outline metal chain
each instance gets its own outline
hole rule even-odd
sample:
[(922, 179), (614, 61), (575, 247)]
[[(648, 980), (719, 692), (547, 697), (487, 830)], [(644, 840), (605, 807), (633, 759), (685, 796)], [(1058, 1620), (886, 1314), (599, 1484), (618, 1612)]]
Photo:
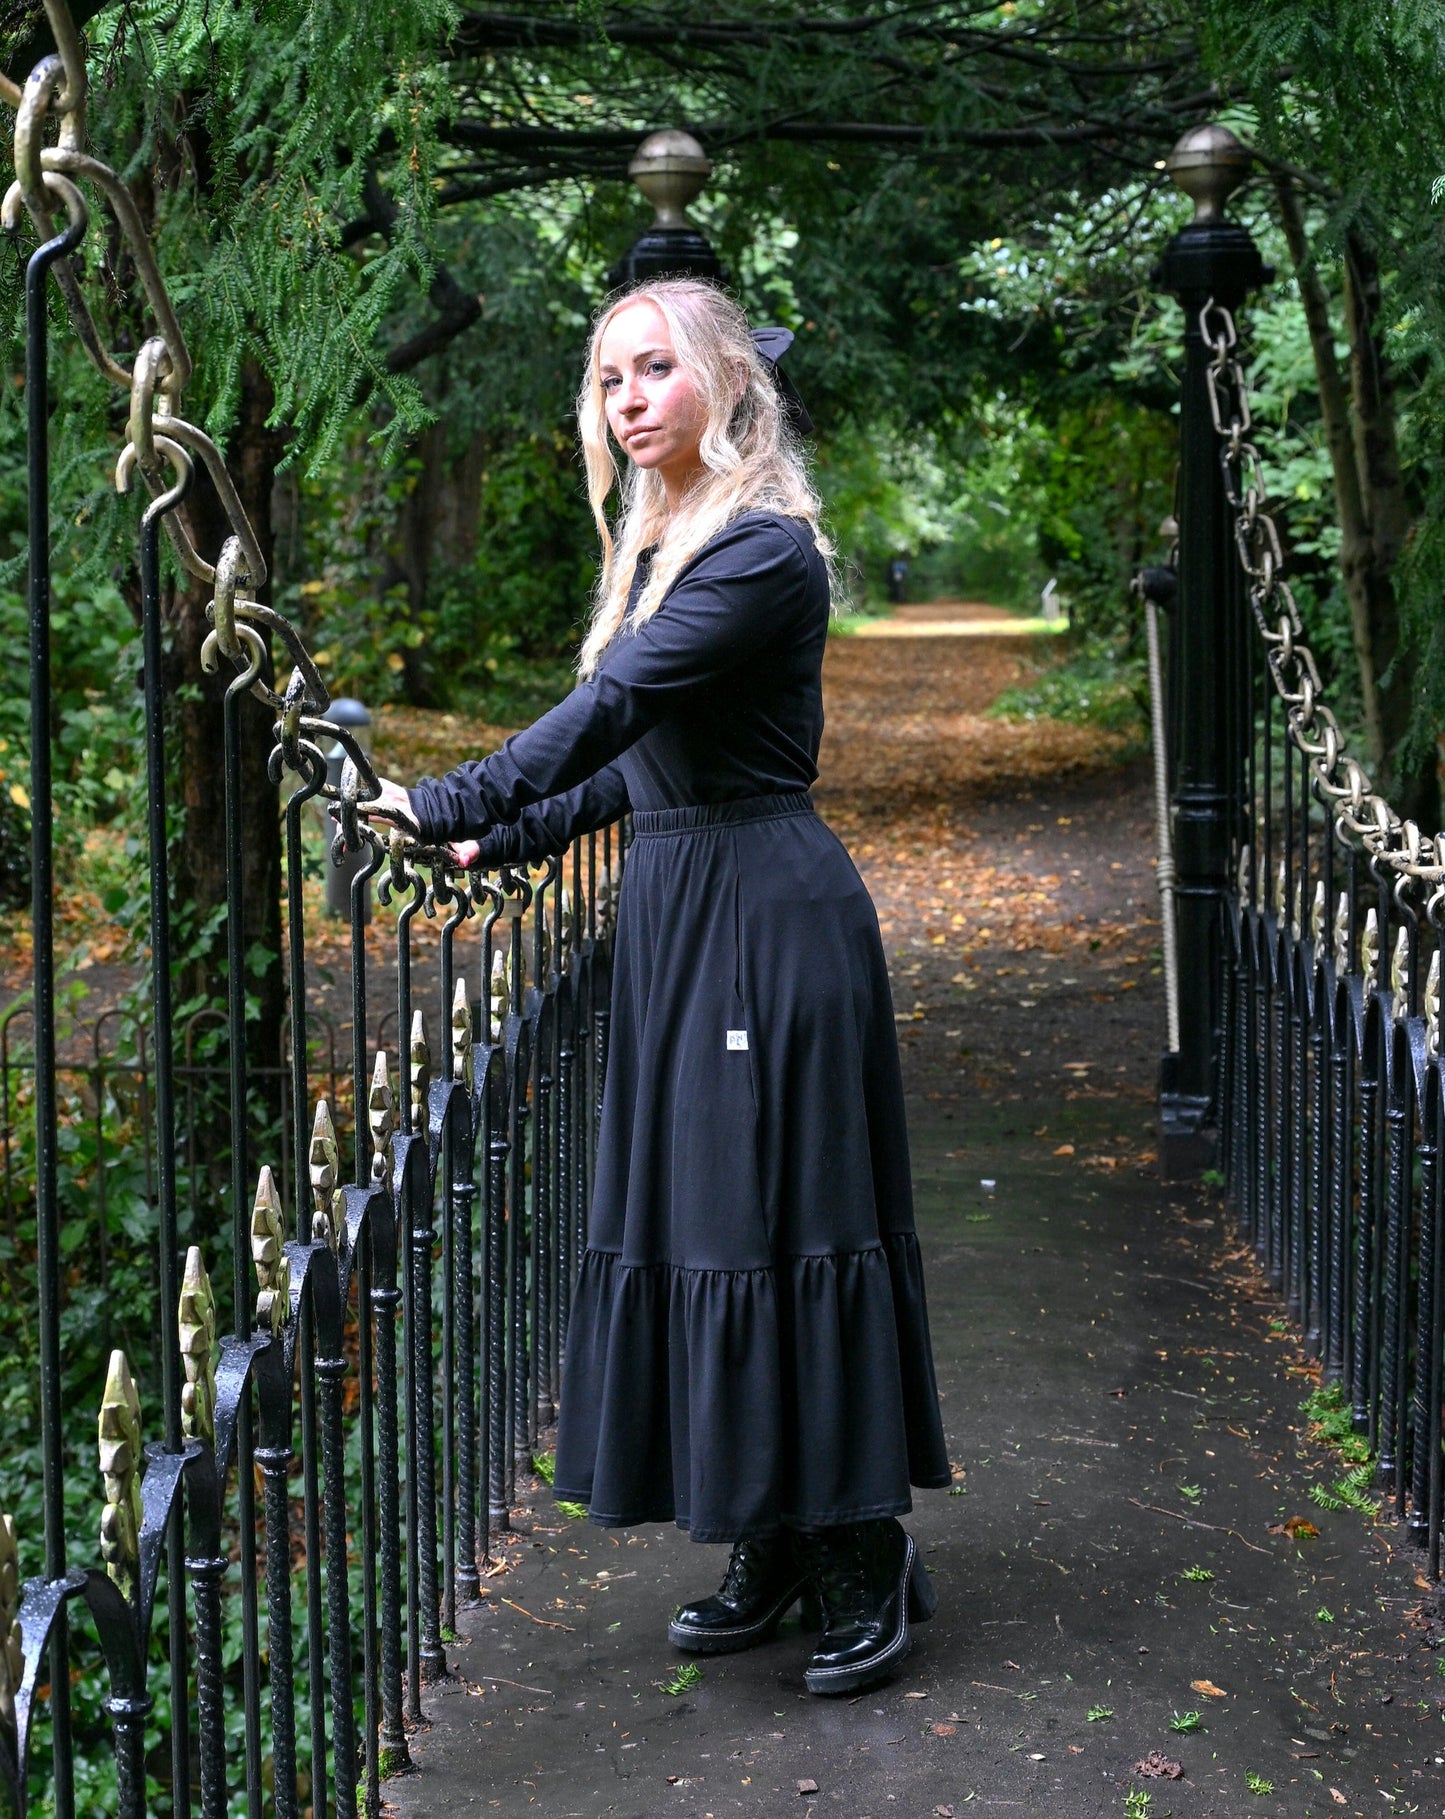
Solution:
[(1310, 766), (1322, 799), (1328, 804), (1337, 827), (1358, 838), (1372, 859), (1400, 874), (1399, 884), (1412, 879), (1432, 887), (1432, 902), (1445, 891), (1445, 837), (1426, 838), (1416, 824), (1399, 816), (1376, 790), (1363, 764), (1347, 752), (1345, 737), (1331, 708), (1323, 700), (1319, 666), (1304, 638), (1304, 627), (1291, 588), (1282, 577), (1283, 551), (1275, 519), (1264, 507), (1266, 492), (1259, 453), (1251, 437), (1252, 422), (1247, 383), (1236, 355), (1237, 333), (1231, 310), (1210, 299), (1199, 313), (1200, 334), (1212, 357), (1207, 373), (1211, 413), (1220, 441), (1220, 459), (1226, 496), (1235, 514), (1235, 547), (1248, 584), (1248, 597), (1277, 693), (1284, 704), (1290, 737)]

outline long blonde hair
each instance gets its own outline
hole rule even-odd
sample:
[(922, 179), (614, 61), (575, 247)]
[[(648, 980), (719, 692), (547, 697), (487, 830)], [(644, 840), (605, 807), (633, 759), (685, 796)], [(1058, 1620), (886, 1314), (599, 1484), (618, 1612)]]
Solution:
[[(586, 679), (619, 629), (634, 630), (654, 615), (683, 564), (726, 525), (744, 512), (764, 510), (802, 518), (810, 524), (826, 560), (832, 547), (819, 530), (821, 502), (811, 482), (800, 441), (783, 413), (771, 376), (752, 342), (745, 314), (731, 298), (707, 282), (678, 278), (639, 285), (609, 305), (594, 323), (577, 407), (591, 504), (603, 551), (589, 628), (578, 659), (579, 674)], [(706, 423), (699, 449), (703, 472), (674, 511), (669, 510), (661, 474), (630, 464), (622, 474), (608, 433), (599, 357), (601, 337), (618, 311), (645, 299), (666, 319), (678, 362), (689, 371), (706, 410)], [(648, 578), (630, 615), (626, 606), (640, 552), (657, 545)], [(622, 497), (614, 531), (605, 508), (615, 486)]]

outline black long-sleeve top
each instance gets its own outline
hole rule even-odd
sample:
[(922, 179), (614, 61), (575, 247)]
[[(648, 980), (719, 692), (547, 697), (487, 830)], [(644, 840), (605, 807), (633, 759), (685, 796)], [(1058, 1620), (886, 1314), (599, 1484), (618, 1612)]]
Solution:
[[(731, 522), (686, 563), (655, 614), (642, 626), (616, 634), (593, 674), (561, 703), (485, 759), (463, 763), (440, 779), (422, 779), (410, 793), (412, 812), (428, 845), (479, 837), (485, 865), (535, 860), (563, 852), (573, 837), (603, 826), (630, 809), (666, 809), (806, 790), (814, 782), (823, 721), (820, 675), (830, 607), (826, 567), (806, 521), (754, 511)], [(629, 610), (646, 579), (645, 556), (633, 581)]]

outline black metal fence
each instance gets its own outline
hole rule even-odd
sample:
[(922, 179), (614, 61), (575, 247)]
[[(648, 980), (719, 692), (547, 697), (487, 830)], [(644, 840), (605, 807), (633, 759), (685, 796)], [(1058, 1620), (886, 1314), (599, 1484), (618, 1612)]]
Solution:
[[(1362, 1464), (1438, 1579), (1442, 1557), (1442, 1354), (1445, 1350), (1445, 1207), (1442, 1203), (1441, 947), (1445, 944), (1445, 839), (1427, 838), (1377, 794), (1329, 706), (1284, 569), (1284, 544), (1266, 505), (1267, 470), (1256, 447), (1233, 309), (1269, 275), (1245, 231), (1222, 217), (1222, 203), (1247, 172), (1250, 154), (1229, 133), (1211, 126), (1185, 136), (1170, 164), (1199, 211), (1168, 249), (1160, 276), (1184, 304), (1186, 338), (1167, 751), (1170, 806), (1160, 879), (1180, 896), (1178, 974), (1193, 985), (1177, 1006), (1178, 1043), (1163, 1065), (1163, 1160), (1186, 1178), (1214, 1159), (1266, 1273), (1303, 1331), (1373, 1465)], [(1162, 606), (1174, 596), (1174, 571), (1141, 575), (1142, 592)]]
[(1207, 305), (1200, 330), (1211, 347), (1226, 477), (1239, 525), (1238, 548), (1259, 635), (1250, 677), (1256, 735), (1248, 766), (1247, 821), (1236, 851), (1236, 893), (1226, 915), (1222, 987), (1221, 1138), (1226, 1183), (1269, 1275), (1316, 1351), (1327, 1379), (1344, 1387), (1355, 1432), (1367, 1437), (1379, 1487), (1439, 1577), (1442, 1497), (1442, 1331), (1445, 1325), (1445, 1209), (1441, 1191), (1440, 953), (1445, 929), (1445, 848), (1393, 813), (1346, 750), (1339, 726), (1320, 698), (1320, 679), (1295, 602), (1280, 575), (1280, 542), (1254, 486), (1247, 403), (1230, 314)]
[[(491, 1535), (508, 1526), (518, 1470), (551, 1420), (582, 1232), (607, 1046), (612, 912), (625, 855), (622, 831), (606, 830), (532, 872), (461, 873), (445, 855), (376, 839), (355, 813), (376, 782), (351, 733), (326, 721), (327, 691), (292, 626), (246, 595), (265, 581), (264, 565), (216, 449), (179, 411), (189, 357), (137, 217), (119, 180), (84, 149), (85, 65), (63, 0), (47, 0), (57, 46), (27, 81), (3, 222), (14, 233), (27, 212), (41, 239), (27, 264), (34, 965), (28, 1044), (17, 1044), (19, 1006), (0, 1025), (0, 1107), (10, 1259), (34, 1284), (42, 1535), (0, 1519), (0, 1786), (17, 1807), (144, 1814), (380, 1813), (382, 1776), (403, 1765), (424, 1682), (445, 1670), (445, 1640), (460, 1607), (477, 1599)], [(138, 472), (152, 496), (140, 519), (152, 956), (149, 1029), (85, 1057), (61, 1047), (51, 903), (47, 289), (52, 274), (95, 364), (131, 392), (130, 436), (117, 473), (123, 491)], [(187, 570), (215, 587), (206, 661), (233, 665), (224, 718), (230, 993), (216, 1042), (228, 1109), (229, 1258), (180, 1249), (182, 1205), (208, 1158), (186, 1155), (187, 1097), (211, 1068), (172, 1019), (159, 567), (163, 527)], [(77, 1221), (105, 1236), (104, 1167), (89, 1204), (68, 1204), (56, 1153), (67, 1081), (101, 1129), (122, 1101), (143, 1149), (154, 1259), (153, 1325), (160, 1408), (142, 1411), (127, 1353), (112, 1352), (98, 1415), (97, 1548), (75, 1519), (77, 1414), (60, 1321)], [(290, 1029), (278, 1154), (256, 1156), (252, 1087), (278, 1061), (248, 1054), (240, 859), (238, 698), (250, 689), (277, 712), (273, 774), (298, 780), (285, 809)], [(317, 796), (336, 801), (347, 841), (368, 851), (353, 887), (350, 1056), (340, 1061), (308, 999), (301, 818)], [(160, 328), (126, 371), (105, 352), (69, 260), (89, 226), (81, 178), (108, 200)], [(372, 884), (393, 918), (397, 1055), (368, 1049), (368, 963), (358, 899)], [(198, 455), (211, 473), (236, 533), (209, 564), (175, 518)], [(439, 917), (439, 993), (425, 1011), (412, 985), (417, 917)], [(228, 1261), (232, 1331), (222, 1334), (207, 1267)], [(33, 1118), (24, 1185), (15, 1169), (14, 1115), (24, 1099)], [(261, 680), (273, 639), (296, 665), (282, 695)], [(105, 1668), (96, 1710), (72, 1691), (98, 1652)], [(338, 1091), (357, 1109), (344, 1156), (333, 1113)], [(325, 752), (336, 741), (351, 758), (340, 786), (327, 783)], [(114, 1782), (97, 1779), (96, 1753), (110, 1738)]]

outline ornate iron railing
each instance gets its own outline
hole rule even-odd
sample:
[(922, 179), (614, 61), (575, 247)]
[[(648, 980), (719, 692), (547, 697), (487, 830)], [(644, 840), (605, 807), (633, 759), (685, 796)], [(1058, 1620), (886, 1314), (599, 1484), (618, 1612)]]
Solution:
[(1442, 1499), (1442, 1353), (1445, 1349), (1445, 1221), (1440, 1162), (1445, 1085), (1440, 1052), (1440, 971), (1445, 932), (1445, 839), (1427, 839), (1376, 791), (1329, 707), (1284, 570), (1284, 544), (1269, 510), (1232, 309), (1269, 275), (1245, 230), (1223, 218), (1222, 204), (1248, 171), (1251, 154), (1226, 130), (1207, 126), (1185, 135), (1169, 164), (1198, 211), (1168, 248), (1160, 274), (1186, 310), (1176, 569), (1144, 571), (1139, 591), (1162, 606), (1174, 601), (1168, 701), (1172, 835), (1182, 863), (1161, 864), (1161, 892), (1191, 898), (1180, 924), (1179, 976), (1195, 982), (1163, 1065), (1163, 1150), (1174, 1137), (1180, 1176), (1215, 1158), (1245, 1230), (1369, 1449), (1379, 1489), (1440, 1576)]
[[(63, 1819), (74, 1813), (77, 1752), (92, 1748), (99, 1714), (71, 1709), (77, 1614), (87, 1612), (103, 1651), (120, 1814), (278, 1815), (379, 1813), (381, 1777), (404, 1763), (425, 1680), (441, 1673), (456, 1608), (476, 1600), (491, 1534), (507, 1526), (518, 1470), (553, 1414), (606, 1060), (612, 924), (624, 839), (609, 829), (532, 873), (472, 874), (393, 835), (385, 847), (357, 816), (377, 782), (351, 732), (326, 720), (327, 689), (293, 625), (254, 598), (265, 564), (218, 450), (180, 411), (190, 358), (135, 206), (116, 175), (84, 150), (85, 66), (64, 0), (45, 0), (59, 53), (36, 66), (20, 100), (4, 226), (15, 234), (27, 212), (41, 240), (26, 264), (33, 824), (35, 1189), (33, 1205), (43, 1537), (0, 1519), (0, 1785), (24, 1811), (42, 1730), (51, 1764), (44, 1800)], [(67, 1370), (60, 1339), (63, 1227), (95, 1210), (62, 1202), (56, 1159), (59, 1054), (51, 896), (47, 287), (53, 275), (87, 355), (130, 396), (129, 435), (116, 469), (123, 493), (138, 472), (152, 497), (140, 516), (152, 968), (145, 1115), (151, 1126), (160, 1412), (148, 1420), (125, 1352), (112, 1353), (99, 1419), (98, 1545), (68, 1530)], [(233, 666), (224, 715), (229, 963), (224, 1050), (229, 1100), (231, 1333), (222, 1336), (204, 1255), (178, 1245), (178, 1064), (172, 1018), (159, 536), (164, 527), (185, 570), (215, 588), (204, 662)], [(272, 781), (295, 780), (285, 811), (289, 1000), (289, 1194), (253, 1158), (241, 899), (238, 700), (249, 689), (276, 710)], [(301, 853), (307, 802), (333, 800), (344, 846), (368, 853), (353, 885), (351, 1103), (358, 1109), (347, 1167), (328, 1098), (313, 1099)], [(71, 262), (91, 218), (81, 181), (104, 195), (141, 278), (157, 330), (127, 369), (106, 350)], [(395, 916), (396, 1014), (404, 1055), (368, 1052), (368, 965), (359, 902), (372, 883)], [(178, 515), (197, 456), (208, 469), (233, 529), (213, 564), (194, 548)], [(441, 911), (437, 1053), (412, 986), (413, 924)], [(283, 693), (262, 680), (272, 638), (295, 664)], [(340, 785), (328, 784), (324, 748), (335, 741), (349, 756)], [(43, 1544), (43, 1570), (19, 1582)]]
[(1281, 538), (1268, 511), (1231, 313), (1208, 303), (1201, 316), (1226, 495), (1235, 514), (1236, 547), (1258, 636), (1251, 676), (1256, 730), (1246, 837), (1239, 843), (1224, 974), (1222, 1139), (1226, 1179), (1270, 1277), (1314, 1346), (1328, 1378), (1345, 1386), (1355, 1427), (1377, 1456), (1377, 1482), (1413, 1539), (1427, 1546), (1431, 1575), (1440, 1572), (1442, 1469), (1441, 1335), (1445, 1322), (1445, 1206), (1441, 1192), (1440, 966), (1445, 923), (1445, 846), (1397, 815), (1374, 788), (1321, 695), (1320, 678), (1294, 598), (1283, 579)]

